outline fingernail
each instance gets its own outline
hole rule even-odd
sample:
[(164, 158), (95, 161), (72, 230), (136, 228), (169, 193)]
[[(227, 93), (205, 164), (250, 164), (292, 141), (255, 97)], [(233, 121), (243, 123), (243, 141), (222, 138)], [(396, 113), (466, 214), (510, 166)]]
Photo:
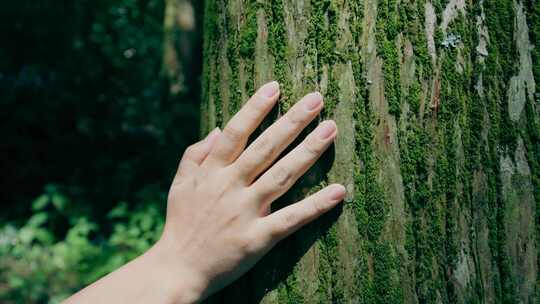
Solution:
[(346, 194), (346, 190), (344, 186), (339, 184), (336, 184), (331, 186), (331, 194), (330, 196), (333, 201), (339, 201), (343, 200)]
[(259, 91), (262, 95), (268, 98), (274, 97), (278, 92), (279, 90), (279, 83), (276, 81), (272, 81), (262, 86)]
[(332, 136), (335, 132), (337, 128), (334, 121), (323, 121), (319, 126), (316, 131), (317, 135), (321, 140), (325, 140)]
[(304, 100), (305, 106), (308, 111), (312, 111), (318, 108), (321, 103), (322, 103), (323, 97), (319, 92), (313, 92), (315, 93), (311, 93), (305, 96)]

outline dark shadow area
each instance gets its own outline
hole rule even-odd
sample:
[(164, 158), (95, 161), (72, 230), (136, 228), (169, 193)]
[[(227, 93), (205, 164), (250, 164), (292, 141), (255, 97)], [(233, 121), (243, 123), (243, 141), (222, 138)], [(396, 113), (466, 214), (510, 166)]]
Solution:
[[(186, 23), (175, 17), (166, 35), (164, 23), (165, 5), (171, 1), (155, 0), (20, 0), (2, 2), (0, 32), (3, 41), (0, 50), (0, 166), (0, 203), (0, 303), (56, 303), (137, 256), (159, 238), (163, 224), (168, 190), (182, 154), (186, 147), (199, 139), (200, 101), (200, 80), (202, 64), (202, 1), (184, 0), (187, 9), (178, 10)], [(164, 71), (178, 67), (178, 81)], [(165, 61), (165, 44), (173, 54), (174, 60)]]
[[(186, 78), (185, 90), (174, 97), (170, 94), (168, 80), (162, 72), (164, 2), (160, 0), (112, 1), (103, 0), (45, 1), (24, 0), (4, 3), (0, 13), (3, 44), (0, 50), (0, 135), (2, 139), (0, 143), (2, 176), (0, 184), (3, 209), (0, 218), (3, 222), (23, 223), (31, 213), (31, 202), (46, 189), (53, 189), (72, 199), (65, 209), (66, 217), (82, 215), (100, 219), (119, 202), (124, 201), (131, 205), (141, 203), (164, 202), (169, 184), (183, 149), (198, 139), (200, 82), (202, 55), (202, 21), (197, 17), (197, 27), (189, 38), (193, 45), (186, 45), (183, 41), (181, 59), (189, 74)], [(202, 11), (202, 4), (195, 2), (199, 18)]]

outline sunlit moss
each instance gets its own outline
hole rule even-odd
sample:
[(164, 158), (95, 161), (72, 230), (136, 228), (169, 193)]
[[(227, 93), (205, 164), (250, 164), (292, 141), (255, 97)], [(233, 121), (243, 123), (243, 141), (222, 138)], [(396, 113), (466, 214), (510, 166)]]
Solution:
[(289, 98), (291, 91), (292, 84), (288, 74), (287, 47), (286, 26), (283, 14), (284, 12), (283, 0), (276, 0), (266, 4), (264, 8), (267, 16), (268, 24), (268, 41), (270, 53), (274, 58), (274, 68), (273, 68), (275, 79), (280, 83), (281, 93), (281, 100), (280, 104), (283, 110), (284, 111), (288, 110), (293, 103)]
[(330, 116), (338, 102), (339, 92), (339, 88), (337, 82), (337, 78), (332, 67), (340, 60), (340, 55), (338, 55), (336, 48), (336, 42), (338, 38), (338, 28), (337, 23), (339, 11), (333, 1), (327, 0), (317, 0), (311, 2), (311, 8), (308, 29), (308, 35), (305, 42), (306, 46), (306, 52), (310, 57), (311, 64), (314, 64), (316, 68), (316, 79), (310, 80), (315, 83), (320, 84), (322, 78), (324, 66), (328, 66), (328, 83), (325, 98), (324, 116)]
[(401, 107), (401, 92), (399, 62), (397, 45), (396, 47), (399, 21), (400, 16), (397, 12), (397, 5), (395, 0), (383, 0), (379, 2), (376, 24), (376, 40), (378, 44), (378, 52), (383, 60), (384, 84), (386, 101), (387, 99), (390, 114), (399, 118)]

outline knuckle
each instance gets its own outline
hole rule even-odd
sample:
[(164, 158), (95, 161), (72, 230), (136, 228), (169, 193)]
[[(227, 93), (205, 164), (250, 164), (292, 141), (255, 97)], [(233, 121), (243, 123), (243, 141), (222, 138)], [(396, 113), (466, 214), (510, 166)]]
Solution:
[(323, 151), (323, 147), (319, 141), (312, 137), (308, 137), (303, 145), (305, 150), (310, 156), (311, 157), (318, 157)]
[(234, 242), (239, 250), (244, 254), (250, 254), (257, 250), (256, 249), (257, 239), (253, 233), (243, 233), (234, 240)]
[(243, 238), (239, 237), (236, 238), (231, 241), (231, 242), (239, 251), (243, 253), (246, 252), (249, 246), (249, 244), (247, 240)]
[(248, 102), (247, 105), (249, 107), (254, 111), (258, 113), (262, 112), (264, 111), (266, 107), (265, 106), (270, 98), (267, 97), (262, 94), (258, 94), (258, 93), (254, 95), (253, 98), (252, 102)]
[(274, 182), (277, 186), (281, 187), (285, 187), (289, 184), (292, 179), (292, 175), (290, 171), (282, 167), (277, 167), (273, 170), (271, 170), (271, 175)]
[(254, 147), (253, 147), (255, 152), (260, 158), (261, 159), (266, 159), (272, 156), (273, 155), (276, 148), (274, 143), (267, 136), (263, 136), (259, 138), (254, 142)]
[(326, 211), (326, 207), (325, 206), (322, 202), (318, 201), (314, 201), (311, 205), (312, 210), (314, 215), (318, 215), (323, 213)]
[(305, 123), (305, 122), (307, 118), (304, 112), (294, 108), (290, 110), (285, 117), (288, 122), (293, 125), (297, 125)]

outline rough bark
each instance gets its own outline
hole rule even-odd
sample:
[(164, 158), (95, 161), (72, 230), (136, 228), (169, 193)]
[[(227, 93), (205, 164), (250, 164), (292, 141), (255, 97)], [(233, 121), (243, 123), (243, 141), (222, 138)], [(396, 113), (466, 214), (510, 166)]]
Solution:
[(281, 83), (283, 94), (279, 105), (265, 125), (284, 112), (305, 93), (318, 89), (325, 97), (326, 108), (321, 118), (335, 118), (340, 130), (336, 144), (275, 208), (294, 201), (329, 182), (342, 182), (348, 187), (349, 194), (343, 207), (285, 240), (243, 278), (208, 301), (214, 303), (531, 303), (538, 302), (538, 252), (540, 193), (540, 106), (534, 79), (540, 77), (539, 52), (534, 46), (540, 32), (538, 3), (534, 0), (258, 0), (217, 0), (206, 2), (202, 118), (204, 132), (223, 125), (260, 84), (275, 79)]

